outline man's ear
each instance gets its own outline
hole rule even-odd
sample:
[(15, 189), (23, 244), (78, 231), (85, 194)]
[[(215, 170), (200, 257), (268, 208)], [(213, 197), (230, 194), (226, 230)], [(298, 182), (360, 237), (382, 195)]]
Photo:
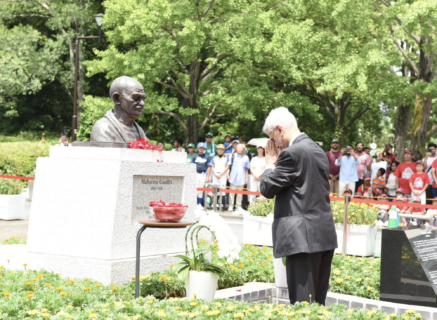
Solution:
[(114, 92), (112, 96), (113, 103), (114, 102), (116, 105), (120, 105), (121, 104), (120, 100), (120, 96), (121, 96), (118, 92)]

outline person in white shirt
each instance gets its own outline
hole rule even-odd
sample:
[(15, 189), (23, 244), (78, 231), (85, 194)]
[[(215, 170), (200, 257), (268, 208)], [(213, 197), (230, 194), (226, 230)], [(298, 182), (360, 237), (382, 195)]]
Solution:
[[(437, 209), (429, 209), (427, 211), (427, 215), (430, 216), (430, 222), (434, 225), (432, 226), (437, 226)], [(435, 198), (433, 198), (432, 203), (437, 208), (437, 197)]]
[[(430, 199), (435, 197), (433, 194), (433, 187), (432, 189), (434, 178), (433, 180), (431, 164), (437, 159), (436, 151), (437, 147), (437, 145), (431, 142), (428, 146), (428, 151), (425, 156), (425, 157), (422, 161), (424, 164), (425, 170), (423, 171), (428, 174), (430, 181), (430, 186), (432, 187), (427, 188), (426, 193), (426, 198)], [(430, 204), (430, 201), (426, 202)], [(435, 190), (434, 193), (436, 193)]]
[[(212, 174), (212, 182), (214, 186), (217, 186), (222, 189), (226, 188), (227, 176), (231, 162), (230, 162), (229, 158), (224, 155), (225, 150), (225, 146), (223, 144), (219, 144), (216, 148), (218, 155), (214, 156), (212, 160), (209, 164), (211, 168)], [(225, 201), (226, 195), (223, 191), (222, 196), (223, 202)], [(226, 205), (223, 203), (222, 202), (223, 207)]]
[[(261, 177), (265, 170), (265, 150), (263, 145), (258, 145), (257, 148), (257, 156), (252, 158), (250, 165), (251, 176), (250, 177), (250, 189), (248, 190), (255, 192), (259, 192), (260, 190), (260, 183)], [(249, 198), (249, 202), (251, 203), (255, 200), (257, 196), (255, 195), (250, 195)]]
[(390, 166), (390, 172), (391, 172), (387, 180), (386, 188), (387, 190), (387, 194), (389, 198), (396, 198), (396, 177), (394, 174), (395, 170), (396, 171), (398, 164), (397, 162), (392, 162)]
[[(376, 177), (377, 173), (380, 168), (383, 168), (386, 172), (387, 170), (388, 163), (383, 159), (382, 154), (382, 153), (378, 151), (373, 158), (373, 161), (369, 164), (368, 169), (369, 172), (372, 179), (372, 186), (373, 184), (373, 178)], [(384, 173), (383, 177), (386, 178), (385, 173)]]

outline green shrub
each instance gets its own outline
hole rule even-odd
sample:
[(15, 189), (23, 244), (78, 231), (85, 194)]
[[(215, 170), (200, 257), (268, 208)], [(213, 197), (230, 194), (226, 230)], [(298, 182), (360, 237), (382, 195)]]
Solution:
[(259, 197), (249, 206), (248, 210), (251, 215), (256, 216), (266, 216), (270, 213), (274, 213), (274, 208), (275, 200), (273, 199), (267, 199), (263, 197)]
[(0, 179), (0, 194), (7, 195), (16, 195), (21, 194), (24, 187), (25, 187), (24, 183), (20, 180), (4, 179)]

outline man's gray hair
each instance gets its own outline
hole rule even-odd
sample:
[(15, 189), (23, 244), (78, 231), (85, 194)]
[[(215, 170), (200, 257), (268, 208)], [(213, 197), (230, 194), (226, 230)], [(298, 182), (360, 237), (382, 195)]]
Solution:
[(287, 108), (283, 107), (279, 107), (272, 110), (266, 120), (263, 128), (263, 132), (267, 134), (273, 132), (277, 125), (285, 129), (290, 129), (294, 127), (297, 128), (297, 122), (295, 117)]

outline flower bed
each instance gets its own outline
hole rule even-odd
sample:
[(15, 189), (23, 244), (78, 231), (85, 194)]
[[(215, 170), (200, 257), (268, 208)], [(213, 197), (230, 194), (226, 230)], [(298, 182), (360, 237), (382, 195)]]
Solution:
[(325, 307), (314, 304), (300, 303), (291, 306), (238, 302), (231, 300), (217, 300), (209, 302), (193, 299), (187, 301), (174, 298), (166, 300), (159, 300), (152, 296), (144, 297), (134, 300), (132, 287), (128, 285), (124, 286), (104, 286), (89, 279), (74, 280), (61, 278), (59, 275), (42, 271), (16, 271), (0, 270), (0, 319), (106, 319), (125, 319), (129, 320), (148, 319), (175, 318), (188, 319), (194, 318), (201, 319), (287, 319), (291, 318), (310, 319), (401, 319), (406, 320), (421, 319), (420, 315), (411, 310), (404, 315), (389, 315), (383, 311), (373, 310), (347, 310), (346, 306), (336, 305)]
[[(353, 295), (366, 298), (375, 299), (379, 299), (379, 295), (380, 259), (355, 258), (351, 256), (335, 255), (333, 261), (331, 273), (331, 279), (329, 291), (339, 293)], [(240, 286), (248, 282), (259, 282), (274, 283), (275, 279), (272, 253), (272, 249), (267, 247), (258, 247), (251, 245), (244, 245), (240, 253), (240, 259), (231, 264), (227, 263), (224, 259), (219, 259), (216, 253), (216, 248), (213, 248), (212, 261), (224, 267), (224, 275), (219, 278), (218, 287), (220, 289)], [(185, 295), (184, 283), (176, 277), (175, 273), (170, 270), (161, 272), (157, 272), (140, 278), (140, 292), (142, 296), (153, 295), (160, 299), (172, 297), (180, 297)], [(130, 285), (134, 287), (133, 281)]]
[(26, 238), (16, 237), (12, 237), (12, 238), (4, 240), (5, 241), (0, 242), (0, 244), (5, 244), (3, 245), (12, 244), (25, 244), (27, 243), (27, 239)]

